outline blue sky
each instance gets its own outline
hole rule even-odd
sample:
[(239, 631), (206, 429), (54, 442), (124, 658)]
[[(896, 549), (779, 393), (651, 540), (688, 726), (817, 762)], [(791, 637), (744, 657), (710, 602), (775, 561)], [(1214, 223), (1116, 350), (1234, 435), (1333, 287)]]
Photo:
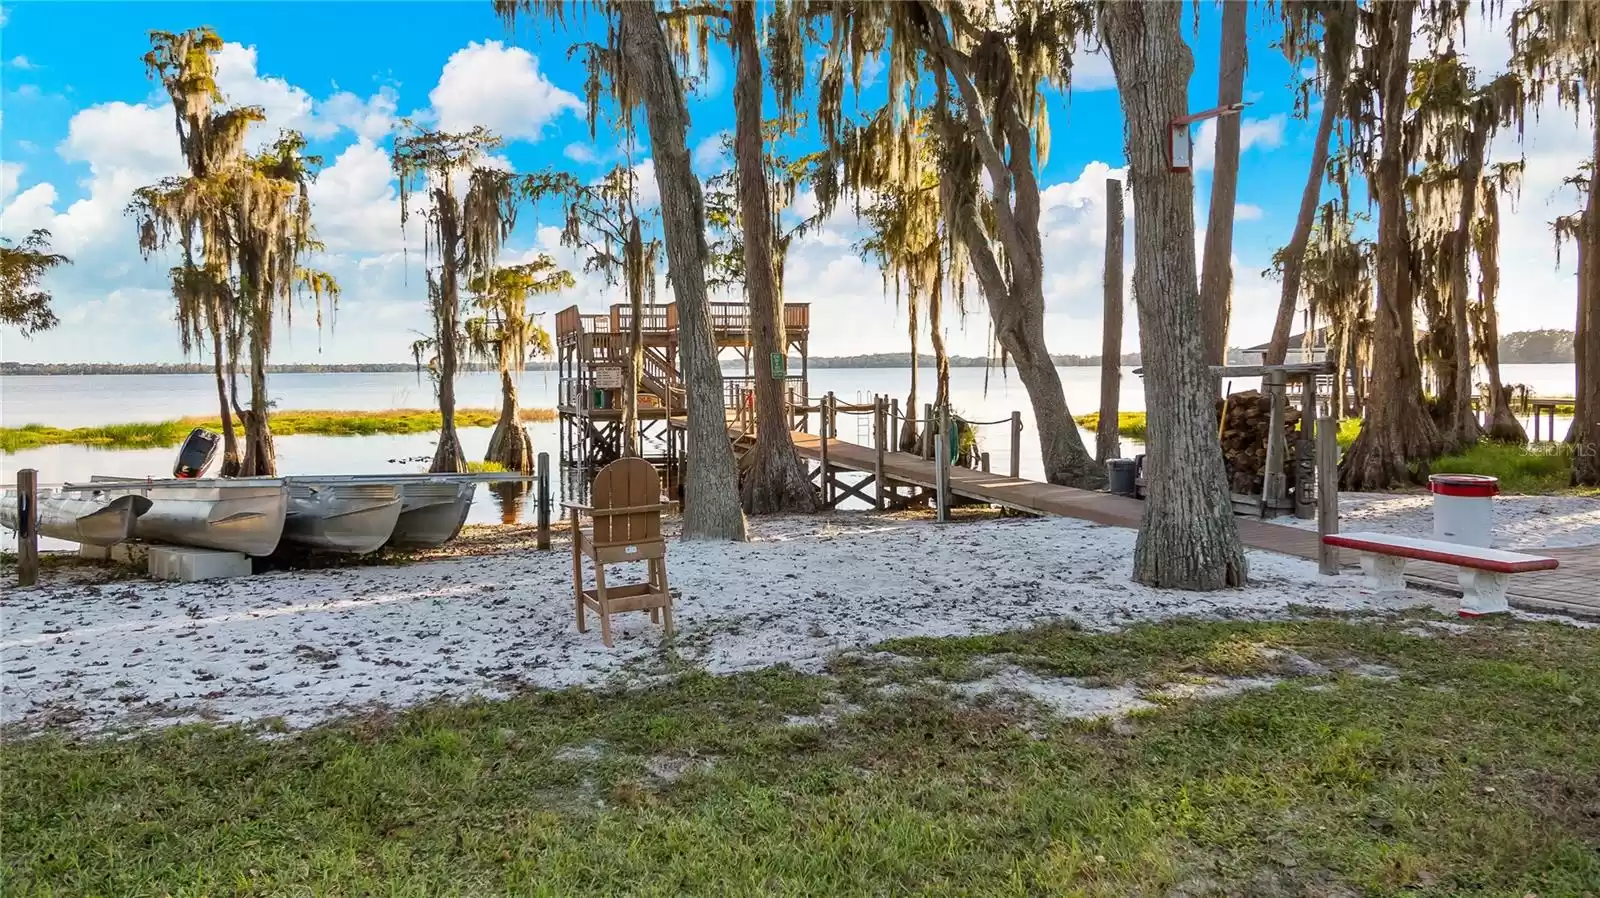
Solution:
[[(315, 221), (329, 249), (316, 263), (337, 275), (345, 290), (333, 326), (319, 335), (302, 314), (276, 346), (274, 361), (404, 361), (415, 332), (425, 327), (420, 231), (402, 234), (386, 155), (401, 116), (456, 129), (480, 123), (508, 137), (502, 157), (520, 172), (556, 166), (593, 178), (623, 159), (614, 133), (591, 142), (579, 99), (583, 75), (567, 48), (587, 36), (584, 22), (505, 28), (486, 1), (440, 3), (6, 3), (0, 36), (0, 234), (15, 239), (34, 227), (47, 227), (76, 264), (50, 277), (62, 328), (30, 339), (0, 330), (0, 358), (17, 361), (180, 361), (164, 276), (170, 260), (141, 261), (123, 208), (132, 189), (179, 170), (170, 107), (142, 71), (149, 31), (212, 25), (228, 44), (218, 67), (229, 102), (263, 104), (270, 119), (253, 137), (265, 142), (282, 126), (303, 130), (326, 164), (313, 193)], [(1047, 341), (1054, 352), (1098, 352), (1105, 177), (1123, 167), (1121, 111), (1107, 59), (1081, 54), (1071, 95), (1051, 94), (1052, 151), (1042, 173), (1047, 270)], [(1231, 342), (1244, 346), (1265, 339), (1278, 286), (1259, 277), (1275, 248), (1288, 240), (1310, 152), (1311, 124), (1292, 118), (1292, 68), (1272, 46), (1274, 30), (1264, 11), (1253, 15), (1235, 253), (1235, 316)], [(1506, 230), (1504, 330), (1572, 324), (1572, 271), (1557, 271), (1546, 222), (1577, 205), (1559, 181), (1583, 158), (1582, 129), (1565, 113), (1544, 116), (1521, 148), (1503, 140), (1496, 152), (1530, 155), (1529, 184)], [(795, 248), (788, 267), (789, 300), (813, 302), (813, 355), (904, 350), (904, 320), (875, 267), (854, 248), (862, 233), (851, 215), (842, 212), (813, 238)], [(691, 99), (691, 143), (703, 174), (721, 167), (720, 134), (733, 126), (729, 57), (718, 53)], [(1195, 53), (1191, 108), (1215, 106), (1218, 7), (1206, 2), (1185, 36)], [(551, 209), (527, 209), (506, 253), (510, 261), (548, 250), (574, 267), (582, 260), (556, 243), (557, 218)], [(1467, 50), (1485, 71), (1503, 65), (1503, 25), (1473, 20)], [(977, 303), (965, 327), (952, 324), (951, 351), (977, 355), (987, 348), (987, 323)], [(591, 275), (551, 309), (573, 303), (598, 310), (621, 297)], [(1195, 174), (1197, 220), (1204, 225), (1210, 174), (1202, 164)], [(634, 152), (647, 204), (653, 195), (647, 144)], [(1197, 129), (1197, 153), (1208, 158), (1210, 130)], [(1129, 312), (1127, 346), (1136, 340), (1136, 316)], [(875, 99), (882, 85), (867, 88), (864, 105)]]

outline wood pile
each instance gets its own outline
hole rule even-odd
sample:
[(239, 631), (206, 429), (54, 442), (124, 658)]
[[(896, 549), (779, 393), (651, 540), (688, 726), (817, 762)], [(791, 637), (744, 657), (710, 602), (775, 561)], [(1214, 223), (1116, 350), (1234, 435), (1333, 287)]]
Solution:
[[(1262, 491), (1266, 464), (1267, 440), (1271, 418), (1269, 397), (1255, 389), (1232, 394), (1225, 400), (1217, 400), (1216, 407), (1221, 433), (1221, 443), (1229, 487), (1232, 492), (1259, 497)], [(1284, 411), (1284, 435), (1285, 457), (1280, 470), (1287, 473), (1289, 465), (1287, 452), (1300, 418), (1300, 412), (1291, 407)]]

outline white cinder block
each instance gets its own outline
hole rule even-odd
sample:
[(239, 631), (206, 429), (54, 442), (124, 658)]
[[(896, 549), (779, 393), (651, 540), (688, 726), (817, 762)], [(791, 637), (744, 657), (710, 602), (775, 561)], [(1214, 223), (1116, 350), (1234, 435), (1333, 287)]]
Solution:
[(150, 548), (147, 569), (150, 576), (161, 579), (189, 582), (208, 579), (247, 576), (253, 572), (250, 559), (242, 553), (197, 548), (160, 546)]

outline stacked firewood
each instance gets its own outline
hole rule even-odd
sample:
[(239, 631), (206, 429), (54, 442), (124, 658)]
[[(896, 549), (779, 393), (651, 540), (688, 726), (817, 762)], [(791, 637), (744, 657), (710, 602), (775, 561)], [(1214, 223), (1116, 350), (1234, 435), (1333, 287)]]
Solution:
[[(1267, 446), (1271, 418), (1269, 398), (1255, 389), (1232, 394), (1216, 404), (1221, 434), (1221, 443), (1229, 485), (1232, 492), (1259, 496), (1262, 490), (1266, 466)], [(1300, 416), (1299, 410), (1287, 408), (1284, 415), (1285, 447), (1292, 441)], [(1287, 472), (1288, 463), (1286, 455), (1280, 470)]]

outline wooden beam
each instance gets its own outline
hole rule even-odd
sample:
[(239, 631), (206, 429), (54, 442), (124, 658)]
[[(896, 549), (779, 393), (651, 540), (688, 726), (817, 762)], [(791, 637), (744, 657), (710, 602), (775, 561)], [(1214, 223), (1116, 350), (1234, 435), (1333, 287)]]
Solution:
[(1326, 362), (1304, 363), (1281, 365), (1263, 365), (1241, 366), (1226, 365), (1208, 367), (1212, 374), (1227, 377), (1256, 377), (1263, 376), (1269, 372), (1281, 372), (1287, 375), (1298, 374), (1333, 374), (1335, 369), (1331, 360)]

